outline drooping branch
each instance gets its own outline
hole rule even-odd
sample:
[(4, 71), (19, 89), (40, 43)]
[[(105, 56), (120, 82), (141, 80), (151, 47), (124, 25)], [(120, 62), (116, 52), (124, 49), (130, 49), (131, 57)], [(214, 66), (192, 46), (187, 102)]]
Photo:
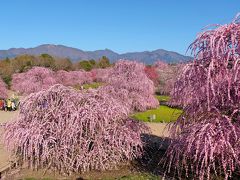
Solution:
[(180, 175), (185, 171), (185, 175), (201, 179), (210, 179), (212, 173), (219, 176), (224, 175), (226, 179), (230, 178), (235, 171), (239, 169), (240, 163), (239, 161), (240, 155), (238, 139), (240, 138), (239, 130), (240, 124), (240, 113), (239, 109), (240, 95), (240, 62), (239, 64), (240, 56), (240, 25), (238, 16), (232, 23), (224, 25), (217, 25), (214, 29), (205, 31), (199, 34), (194, 42), (190, 46), (195, 59), (185, 67), (183, 72), (175, 84), (172, 99), (173, 103), (181, 104), (184, 108), (184, 112), (177, 121), (171, 128), (173, 140), (167, 152), (167, 157), (164, 161), (166, 162), (167, 171), (175, 170)]
[(125, 163), (141, 155), (143, 145), (141, 139), (141, 134), (147, 131), (146, 126), (128, 118), (129, 109), (107, 94), (100, 93), (96, 89), (85, 93), (78, 92), (71, 88), (65, 87), (61, 85), (56, 85), (47, 90), (43, 90), (37, 93), (32, 94), (26, 97), (21, 104), (20, 108), (20, 112), (16, 120), (6, 126), (4, 136), (6, 145), (9, 149), (18, 159), (18, 164), (27, 163), (29, 168), (35, 169), (48, 168), (57, 170), (61, 173), (70, 174), (74, 172), (82, 172), (92, 170), (101, 170), (112, 169), (121, 163)]
[(149, 79), (144, 71), (145, 66), (141, 63), (135, 62), (137, 61), (119, 60), (115, 65), (109, 75), (109, 78), (107, 82), (109, 86), (102, 87), (103, 91), (107, 91), (107, 92), (112, 94), (115, 98), (128, 104), (132, 112), (133, 111), (144, 111), (151, 108), (156, 108), (159, 104), (158, 100), (154, 96), (155, 90), (154, 83)]

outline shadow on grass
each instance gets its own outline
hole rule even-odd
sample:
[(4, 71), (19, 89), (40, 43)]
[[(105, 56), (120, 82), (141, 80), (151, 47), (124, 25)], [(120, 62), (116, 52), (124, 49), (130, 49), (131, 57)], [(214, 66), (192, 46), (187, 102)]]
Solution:
[[(134, 169), (137, 171), (149, 174), (153, 174), (154, 175), (160, 179), (162, 179), (165, 170), (163, 164), (160, 164), (160, 160), (164, 157), (167, 149), (171, 142), (170, 138), (164, 138), (157, 136), (149, 134), (142, 134), (142, 139), (145, 144), (144, 149), (144, 153), (142, 157), (142, 158), (136, 160), (135, 164), (133, 164)], [(177, 176), (177, 172), (173, 172), (171, 169), (171, 172), (166, 174), (165, 177), (166, 180), (169, 179), (173, 179), (190, 180), (194, 179), (194, 172), (189, 171), (188, 173), (188, 177), (185, 176), (185, 171), (183, 171), (181, 176)], [(234, 180), (239, 180), (240, 178), (240, 169), (238, 169), (232, 174), (232, 178), (228, 178)], [(216, 176), (213, 172), (210, 179), (213, 180), (223, 180), (225, 176)]]
[(145, 144), (144, 148), (144, 152), (143, 156), (139, 159), (136, 160), (136, 164), (134, 164), (134, 167), (139, 171), (149, 173), (160, 176), (162, 176), (164, 172), (164, 170), (158, 167), (162, 167), (159, 164), (160, 161), (164, 155), (170, 143), (170, 139), (168, 138), (164, 138), (157, 136), (149, 134), (143, 134), (142, 137), (142, 139)]

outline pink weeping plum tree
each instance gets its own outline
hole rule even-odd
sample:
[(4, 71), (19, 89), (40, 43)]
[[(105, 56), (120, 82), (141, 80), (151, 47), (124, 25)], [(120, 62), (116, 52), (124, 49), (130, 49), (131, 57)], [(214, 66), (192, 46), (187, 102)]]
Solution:
[(172, 88), (171, 95), (171, 99), (168, 105), (180, 107), (185, 107), (191, 104), (195, 101), (198, 103), (202, 102), (202, 101), (206, 100), (206, 94), (207, 96), (206, 89), (206, 83), (208, 71), (208, 68), (206, 68), (205, 62), (195, 61), (193, 63), (189, 63), (185, 65), (181, 71), (181, 73)]
[(170, 95), (173, 89), (175, 81), (176, 81), (181, 71), (183, 66), (181, 63), (173, 65), (171, 65), (159, 60), (154, 63), (154, 66), (156, 70), (157, 74), (157, 80), (158, 82), (156, 88), (157, 86), (157, 93), (164, 95)]
[(4, 81), (0, 78), (0, 98), (5, 98), (3, 99), (7, 98), (7, 86)]
[(141, 140), (141, 133), (148, 131), (145, 125), (141, 123), (128, 118), (129, 109), (107, 94), (103, 94), (96, 90), (92, 90), (85, 93), (80, 93), (69, 87), (57, 84), (46, 90), (31, 94), (22, 101), (19, 114), (16, 121), (10, 123), (5, 126), (4, 139), (6, 145), (12, 153), (20, 166), (25, 164), (30, 168), (36, 170), (45, 168), (47, 170), (55, 170), (68, 175), (75, 172), (83, 172), (91, 170), (105, 170), (112, 169), (122, 163), (125, 163), (137, 157), (141, 156), (142, 152), (143, 144)]
[(93, 69), (89, 72), (92, 74), (93, 81), (98, 82), (103, 82), (103, 83), (107, 82), (107, 81), (109, 77), (109, 75), (112, 70), (112, 68), (104, 68), (106, 69), (96, 68), (98, 69)]
[(223, 176), (227, 179), (232, 177), (235, 172), (239, 171), (240, 163), (240, 108), (239, 110), (240, 101), (240, 23), (239, 14), (230, 24), (222, 25), (217, 25), (211, 29), (200, 33), (197, 38), (190, 46), (195, 58), (194, 62), (187, 65), (184, 69), (183, 73), (175, 84), (175, 90), (173, 96), (176, 102), (184, 104), (184, 112), (171, 129), (173, 139), (166, 153), (165, 164), (168, 173), (174, 171), (178, 176), (185, 175), (193, 179), (211, 179), (211, 175)]
[(50, 87), (55, 84), (62, 84), (66, 86), (70, 86), (81, 85), (85, 83), (91, 83), (93, 80), (92, 75), (90, 72), (80, 71), (69, 71), (69, 72), (62, 70), (55, 72), (47, 68), (41, 67), (35, 67), (26, 72), (22, 73), (13, 74), (12, 81), (12, 88), (13, 90), (25, 95), (30, 93), (37, 92), (43, 89), (46, 89)]
[(55, 75), (53, 71), (47, 68), (41, 67), (33, 67), (33, 68), (23, 73), (19, 73), (13, 74), (12, 79), (12, 85), (11, 89), (15, 91), (25, 95), (31, 93), (37, 92), (43, 90), (41, 89), (46, 89), (53, 85), (57, 83), (56, 78), (55, 80)]
[(109, 75), (108, 81), (108, 85), (100, 89), (104, 92), (107, 92), (117, 99), (125, 104), (129, 107), (131, 111), (144, 111), (151, 108), (156, 108), (159, 104), (158, 100), (154, 96), (155, 90), (154, 83), (149, 79), (144, 71), (145, 65), (141, 63), (134, 61), (123, 60), (119, 60), (115, 65)]
[(92, 74), (83, 70), (75, 71), (68, 71), (60, 70), (56, 72), (56, 81), (60, 84), (62, 84), (66, 86), (70, 86), (81, 85), (87, 83), (91, 83), (93, 80)]
[(147, 77), (153, 81), (155, 86), (158, 85), (159, 81), (158, 83), (158, 77), (157, 68), (154, 66), (146, 66), (144, 69), (145, 74), (146, 72)]

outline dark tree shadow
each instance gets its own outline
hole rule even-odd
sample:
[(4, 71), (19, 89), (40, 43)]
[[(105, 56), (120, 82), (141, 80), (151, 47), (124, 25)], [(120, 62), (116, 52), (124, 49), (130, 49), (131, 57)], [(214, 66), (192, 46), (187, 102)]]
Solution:
[(142, 139), (145, 145), (144, 146), (144, 153), (142, 157), (136, 160), (136, 162), (134, 165), (135, 168), (140, 171), (149, 173), (157, 175), (163, 175), (164, 171), (161, 167), (160, 162), (160, 161), (164, 155), (170, 143), (170, 139), (168, 138), (164, 138), (157, 136), (149, 134), (142, 134)]

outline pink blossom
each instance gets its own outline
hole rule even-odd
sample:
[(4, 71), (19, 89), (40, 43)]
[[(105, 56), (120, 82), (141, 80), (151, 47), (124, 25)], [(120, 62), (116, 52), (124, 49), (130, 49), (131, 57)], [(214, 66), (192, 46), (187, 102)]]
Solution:
[(108, 86), (112, 86), (110, 87), (105, 87), (104, 86), (103, 91), (108, 91), (108, 93), (114, 92), (111, 94), (116, 98), (125, 103), (127, 102), (129, 105), (131, 110), (134, 111), (144, 111), (148, 109), (155, 108), (159, 105), (159, 104), (158, 100), (154, 97), (155, 89), (154, 84), (147, 76), (144, 71), (145, 65), (141, 63), (135, 61), (119, 60), (115, 65), (109, 75), (108, 84)]
[(22, 73), (13, 74), (12, 79), (12, 90), (16, 91), (22, 94), (27, 94), (40, 91), (43, 89), (46, 89), (53, 85), (57, 83), (54, 76), (54, 72), (51, 70), (47, 68), (41, 67), (33, 67), (33, 68), (26, 72)]
[(90, 83), (93, 82), (92, 74), (83, 70), (75, 71), (67, 71), (61, 70), (56, 72), (56, 81), (60, 84), (62, 84), (66, 86), (70, 86), (81, 85), (86, 83)]
[(112, 68), (107, 68), (103, 69), (99, 68), (97, 69), (93, 69), (90, 71), (91, 75), (92, 73), (93, 81), (98, 82), (107, 82), (107, 80), (109, 77), (109, 75), (112, 70)]
[(177, 79), (177, 78), (182, 70), (183, 65), (182, 64), (170, 65), (166, 63), (161, 61), (156, 61), (158, 62), (155, 62), (154, 66), (158, 75), (158, 83), (156, 84), (157, 88), (156, 92), (157, 91), (160, 94), (166, 95), (170, 95), (173, 90), (174, 84)]

